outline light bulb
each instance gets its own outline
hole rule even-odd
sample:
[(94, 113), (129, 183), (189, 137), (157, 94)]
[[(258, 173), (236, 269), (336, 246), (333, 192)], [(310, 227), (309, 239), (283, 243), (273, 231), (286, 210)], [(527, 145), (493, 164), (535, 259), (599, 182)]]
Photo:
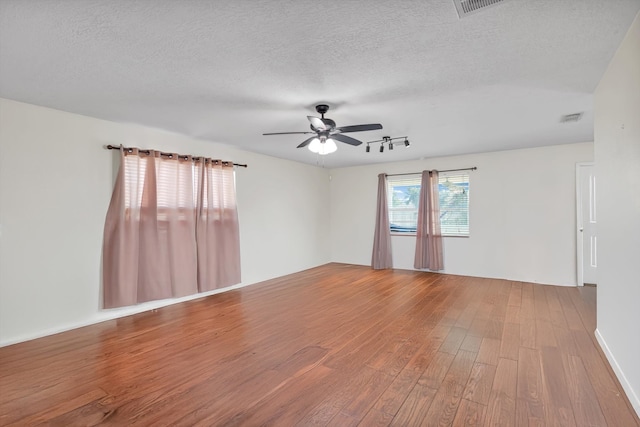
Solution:
[(319, 139), (318, 138), (314, 138), (308, 146), (308, 148), (311, 152), (315, 153), (319, 153), (322, 145)]
[(319, 154), (322, 155), (326, 155), (334, 152), (337, 150), (337, 146), (334, 140), (330, 138), (327, 138), (324, 143), (321, 143)]

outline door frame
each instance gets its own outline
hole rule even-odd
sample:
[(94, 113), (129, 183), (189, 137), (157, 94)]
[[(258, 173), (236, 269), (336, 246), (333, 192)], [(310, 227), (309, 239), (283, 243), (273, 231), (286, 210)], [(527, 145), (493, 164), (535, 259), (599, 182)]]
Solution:
[(581, 178), (581, 167), (586, 166), (595, 166), (595, 162), (578, 162), (576, 165), (576, 225), (575, 229), (576, 233), (576, 252), (577, 282), (577, 286), (584, 286), (584, 258), (583, 253), (584, 239), (583, 228), (584, 230), (583, 221), (582, 203)]

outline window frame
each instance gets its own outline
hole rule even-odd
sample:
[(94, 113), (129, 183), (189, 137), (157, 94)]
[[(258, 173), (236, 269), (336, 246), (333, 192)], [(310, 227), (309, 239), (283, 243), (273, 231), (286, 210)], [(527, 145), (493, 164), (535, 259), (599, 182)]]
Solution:
[[(392, 206), (394, 181), (400, 186), (403, 184), (415, 186), (416, 180), (419, 194), (421, 182), (421, 173), (415, 174), (407, 174), (387, 176), (387, 205), (389, 217), (390, 230), (390, 234), (394, 236), (416, 236), (416, 231), (398, 231), (391, 228), (392, 222), (392, 212), (397, 212), (402, 210), (400, 208)], [(463, 178), (462, 182), (466, 182), (467, 199), (467, 207), (466, 211), (467, 219), (467, 226), (465, 231), (458, 233), (443, 232), (442, 237), (459, 237), (466, 238), (470, 237), (470, 200), (469, 196), (470, 192), (470, 183), (471, 179), (469, 171), (453, 171), (451, 172), (443, 172), (439, 173), (439, 189), (443, 180), (454, 178), (461, 179), (457, 177), (466, 178), (466, 181)], [(415, 209), (407, 210), (410, 212), (415, 212), (417, 226), (417, 213), (418, 209), (416, 204)], [(438, 197), (442, 197), (441, 192)]]

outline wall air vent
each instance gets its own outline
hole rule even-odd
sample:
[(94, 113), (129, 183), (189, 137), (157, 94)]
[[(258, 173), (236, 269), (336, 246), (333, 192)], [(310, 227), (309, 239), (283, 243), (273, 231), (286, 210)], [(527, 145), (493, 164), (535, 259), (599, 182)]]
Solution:
[(562, 116), (560, 120), (560, 123), (564, 123), (575, 122), (579, 121), (581, 118), (583, 113), (581, 112), (579, 113), (575, 113)]
[(495, 6), (508, 0), (453, 0), (455, 6), (460, 19), (468, 15), (478, 12), (487, 8)]

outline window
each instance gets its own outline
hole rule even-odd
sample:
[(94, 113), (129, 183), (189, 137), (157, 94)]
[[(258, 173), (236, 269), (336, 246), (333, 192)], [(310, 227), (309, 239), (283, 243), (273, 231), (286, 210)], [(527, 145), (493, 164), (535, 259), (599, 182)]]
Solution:
[[(157, 213), (157, 219), (161, 221), (167, 221), (169, 211), (176, 213), (176, 218), (183, 220), (194, 216), (197, 209), (202, 208), (201, 213), (220, 217), (224, 209), (236, 209), (235, 186), (235, 176), (233, 172), (229, 173), (217, 168), (205, 168), (206, 177), (203, 177), (203, 163), (187, 160), (171, 160), (161, 157), (149, 159), (135, 155), (124, 156), (124, 175), (125, 179), (124, 196), (125, 211), (129, 214), (133, 211), (152, 205)], [(144, 197), (144, 188), (150, 178), (145, 175), (150, 162), (154, 162), (154, 198)], [(214, 184), (209, 192), (209, 182)], [(198, 197), (201, 191), (205, 197)]]
[(469, 236), (469, 176), (468, 172), (456, 172), (454, 173), (444, 173), (439, 176), (439, 196), (440, 212), (441, 230), (443, 236)]
[(421, 175), (417, 174), (393, 176), (387, 176), (387, 199), (389, 215), (390, 228), (391, 232), (404, 233), (415, 233), (417, 225), (418, 206), (421, 184)]
[[(443, 236), (469, 236), (469, 175), (467, 171), (462, 172), (444, 172), (439, 174), (439, 195), (441, 230)], [(390, 228), (391, 233), (405, 233), (412, 234), (416, 232), (421, 180), (421, 174), (409, 174), (411, 175), (391, 176), (387, 177), (387, 192)]]

